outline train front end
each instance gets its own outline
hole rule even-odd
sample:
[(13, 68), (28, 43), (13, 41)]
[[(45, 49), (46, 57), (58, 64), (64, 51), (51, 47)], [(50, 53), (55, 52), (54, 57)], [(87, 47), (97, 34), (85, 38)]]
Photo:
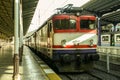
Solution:
[(84, 71), (89, 70), (93, 67), (93, 61), (97, 61), (99, 58), (99, 56), (96, 51), (97, 43), (97, 31), (95, 23), (96, 18), (93, 16), (88, 16), (84, 15), (79, 17), (78, 16), (68, 15), (55, 15), (53, 18), (53, 28), (54, 32), (53, 37), (52, 53), (52, 58), (55, 63), (57, 67), (60, 72), (80, 72)]

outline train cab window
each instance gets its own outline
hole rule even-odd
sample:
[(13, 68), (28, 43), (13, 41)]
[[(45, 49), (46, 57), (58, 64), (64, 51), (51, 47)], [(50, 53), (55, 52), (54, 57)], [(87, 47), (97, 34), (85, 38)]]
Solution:
[(76, 21), (71, 19), (70, 22), (70, 29), (75, 29), (76, 25)]
[(95, 29), (96, 28), (95, 25), (95, 20), (81, 20), (80, 23), (80, 28), (83, 29)]
[(53, 24), (55, 29), (59, 30), (70, 29), (76, 29), (76, 20), (70, 19), (58, 19), (60, 20), (55, 20)]

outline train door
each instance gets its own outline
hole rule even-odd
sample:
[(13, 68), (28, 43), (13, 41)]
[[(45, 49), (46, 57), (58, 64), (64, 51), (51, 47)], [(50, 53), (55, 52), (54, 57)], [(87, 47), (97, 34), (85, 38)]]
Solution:
[(114, 34), (111, 34), (110, 37), (110, 46), (114, 46), (115, 45)]
[(48, 27), (47, 31), (48, 33), (47, 34), (48, 38), (47, 43), (48, 51), (48, 55), (51, 59), (52, 57), (52, 51), (53, 39), (52, 41), (53, 37), (53, 28), (52, 21), (49, 21), (48, 23)]

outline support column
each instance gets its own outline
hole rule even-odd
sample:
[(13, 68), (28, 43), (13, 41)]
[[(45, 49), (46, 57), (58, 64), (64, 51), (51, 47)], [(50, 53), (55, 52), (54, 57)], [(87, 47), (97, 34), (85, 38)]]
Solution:
[(98, 46), (101, 46), (101, 30), (100, 21), (100, 17), (97, 17), (97, 21), (98, 29)]
[(20, 41), (19, 50), (20, 54), (19, 52), (20, 60), (20, 64), (22, 61), (23, 49), (23, 23), (22, 10), (22, 0), (20, 0), (20, 34), (19, 32), (20, 36)]
[(19, 26), (19, 0), (14, 0), (14, 61), (13, 59), (14, 63), (14, 67), (13, 80), (20, 80), (19, 69), (19, 37), (18, 33), (20, 32), (18, 32)]
[(107, 49), (106, 54), (107, 52), (107, 60), (106, 58), (107, 62), (106, 60), (107, 64), (107, 66), (106, 64), (107, 68), (107, 71), (109, 74), (110, 70), (110, 62), (109, 58), (110, 52), (108, 51), (109, 49), (107, 47), (106, 51)]

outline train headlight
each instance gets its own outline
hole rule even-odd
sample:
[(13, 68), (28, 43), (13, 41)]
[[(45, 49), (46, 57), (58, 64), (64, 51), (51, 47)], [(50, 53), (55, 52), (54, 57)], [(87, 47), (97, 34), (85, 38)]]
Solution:
[(93, 46), (93, 42), (94, 42), (92, 38), (90, 41), (90, 46)]
[(80, 16), (80, 12), (78, 12), (77, 11), (76, 16)]
[(64, 48), (66, 44), (66, 40), (64, 39), (65, 40), (61, 40), (61, 44)]

